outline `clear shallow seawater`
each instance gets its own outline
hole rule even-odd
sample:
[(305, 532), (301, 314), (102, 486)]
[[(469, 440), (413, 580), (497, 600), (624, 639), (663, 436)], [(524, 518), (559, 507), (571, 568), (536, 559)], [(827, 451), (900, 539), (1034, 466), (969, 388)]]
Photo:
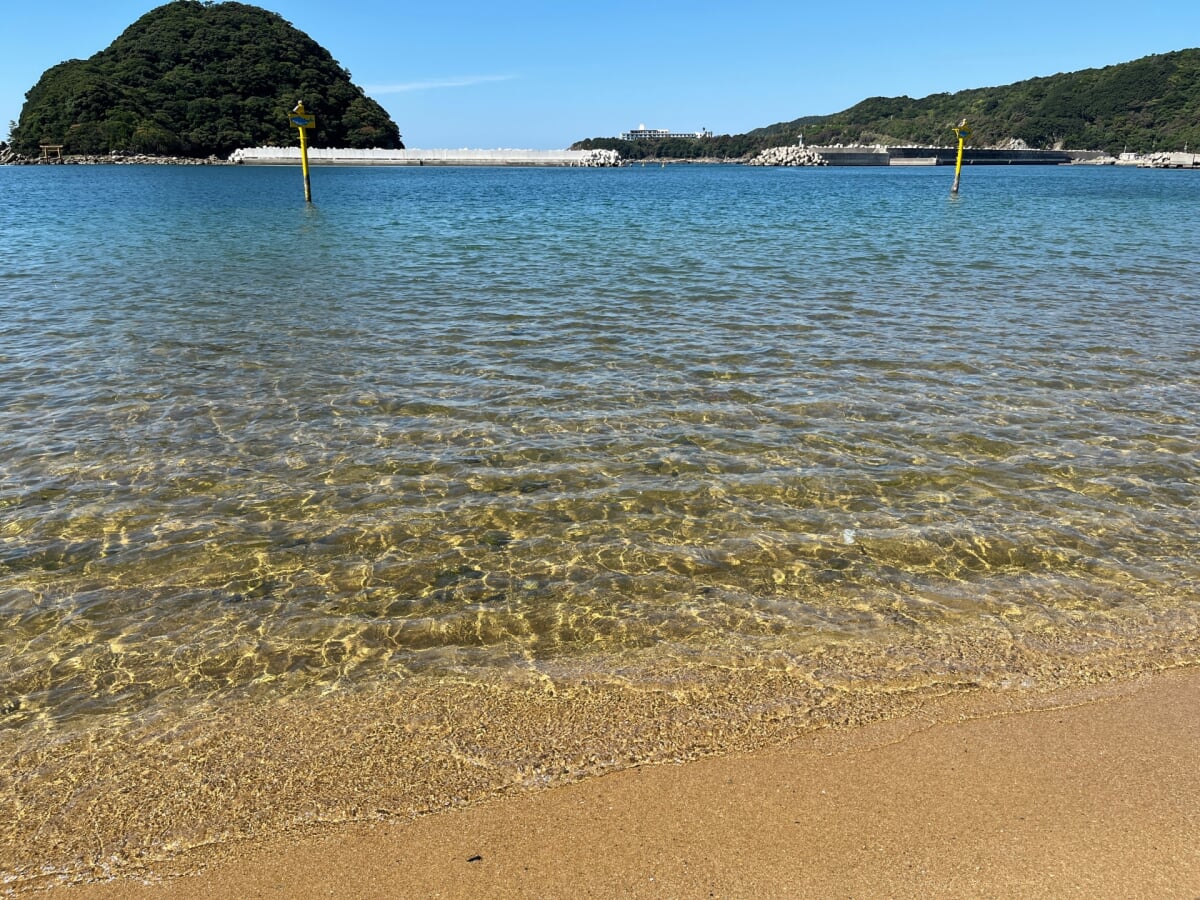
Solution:
[(950, 169), (313, 169), (314, 208), (305, 208), (298, 170), (268, 168), (0, 168), (0, 822), (0, 870), (17, 886), (39, 875), (118, 872), (191, 846), (307, 822), (402, 815), (645, 760), (688, 757), (888, 713), (896, 696), (979, 686), (1039, 689), (1200, 659), (1200, 425), (1200, 247), (1195, 240), (1200, 181), (1195, 173), (1085, 168), (967, 168), (960, 198), (949, 198)]

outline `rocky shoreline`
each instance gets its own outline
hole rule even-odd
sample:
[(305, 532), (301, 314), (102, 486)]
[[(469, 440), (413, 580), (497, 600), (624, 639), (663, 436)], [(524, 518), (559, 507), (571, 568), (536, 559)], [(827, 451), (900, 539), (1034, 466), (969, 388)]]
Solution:
[(64, 155), (60, 157), (30, 157), (19, 154), (6, 145), (0, 145), (0, 165), (193, 165), (228, 165), (229, 161), (213, 156), (205, 158), (196, 158), (173, 156), (159, 156), (117, 152), (99, 155)]
[[(655, 158), (636, 160), (622, 159), (615, 150), (596, 150), (572, 165), (588, 167), (602, 167), (662, 165), (830, 166), (851, 164), (864, 165), (862, 161), (848, 163), (835, 154), (843, 153), (843, 148), (829, 148), (830, 157), (823, 156), (819, 148), (793, 145), (766, 149), (753, 157)], [(184, 165), (189, 166), (234, 165), (242, 162), (238, 150), (227, 159), (212, 156), (205, 158), (162, 156), (115, 151), (109, 154), (51, 156), (44, 158), (19, 154), (4, 142), (0, 142), (0, 165)], [(1071, 163), (1104, 166), (1136, 166), (1146, 168), (1169, 168), (1200, 169), (1200, 154), (1178, 153), (1163, 153), (1147, 156), (1125, 153), (1118, 159), (1098, 151), (1069, 151), (1073, 157)], [(885, 148), (860, 148), (865, 151), (881, 151)], [(892, 161), (892, 166), (905, 163)], [(932, 152), (946, 148), (930, 148)], [(858, 148), (844, 148), (848, 151)]]

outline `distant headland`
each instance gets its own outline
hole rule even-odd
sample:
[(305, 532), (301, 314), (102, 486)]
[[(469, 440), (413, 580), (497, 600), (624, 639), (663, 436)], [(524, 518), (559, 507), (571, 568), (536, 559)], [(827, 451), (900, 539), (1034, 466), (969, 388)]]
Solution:
[(1030, 79), (1005, 86), (936, 94), (921, 99), (874, 97), (833, 115), (803, 117), (734, 135), (688, 134), (642, 126), (617, 137), (596, 137), (576, 142), (571, 149), (613, 149), (625, 159), (749, 159), (770, 148), (805, 144), (827, 146), (949, 147), (953, 142), (952, 125), (966, 117), (973, 131), (972, 146), (1002, 150), (1095, 150), (1116, 158), (1125, 152), (1143, 155), (1200, 149), (1200, 49), (1184, 49), (1105, 67)]

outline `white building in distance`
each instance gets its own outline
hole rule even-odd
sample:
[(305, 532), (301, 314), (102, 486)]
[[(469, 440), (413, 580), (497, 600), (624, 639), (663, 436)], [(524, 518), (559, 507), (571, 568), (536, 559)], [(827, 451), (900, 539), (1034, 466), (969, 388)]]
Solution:
[(644, 123), (634, 129), (621, 134), (621, 139), (630, 141), (675, 138), (691, 139), (702, 138), (710, 138), (714, 135), (710, 131), (702, 129), (697, 132), (688, 132), (684, 133), (674, 132), (664, 129), (647, 129)]

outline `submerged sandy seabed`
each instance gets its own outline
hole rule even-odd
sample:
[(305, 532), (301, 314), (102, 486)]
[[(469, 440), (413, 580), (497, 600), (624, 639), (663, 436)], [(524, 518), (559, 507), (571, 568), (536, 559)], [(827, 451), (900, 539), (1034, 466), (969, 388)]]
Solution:
[(52, 894), (80, 898), (152, 897), (445, 896), (814, 896), (1197, 897), (1200, 886), (1200, 670), (1195, 667), (1051, 693), (975, 692), (944, 696), (896, 718), (854, 728), (825, 728), (777, 748), (625, 770), (542, 791), (524, 791), (409, 821), (330, 825), (188, 851), (169, 864), (152, 865), (136, 878), (52, 889)]

